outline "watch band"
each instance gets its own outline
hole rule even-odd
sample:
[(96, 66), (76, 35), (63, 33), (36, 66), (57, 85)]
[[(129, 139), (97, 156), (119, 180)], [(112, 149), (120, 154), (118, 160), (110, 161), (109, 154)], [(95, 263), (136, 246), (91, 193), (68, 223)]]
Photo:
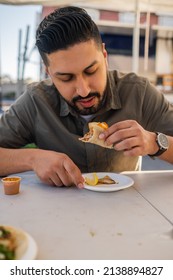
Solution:
[(155, 154), (151, 155), (148, 156), (152, 157), (156, 157), (160, 155), (166, 151), (165, 149), (161, 149), (163, 150), (159, 149)]

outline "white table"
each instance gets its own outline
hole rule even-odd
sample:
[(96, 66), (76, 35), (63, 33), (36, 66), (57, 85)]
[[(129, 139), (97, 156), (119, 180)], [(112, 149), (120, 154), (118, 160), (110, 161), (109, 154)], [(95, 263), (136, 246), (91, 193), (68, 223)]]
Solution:
[(172, 104), (173, 104), (173, 94), (171, 93), (164, 93), (164, 95), (168, 101)]
[(39, 181), (35, 174), (31, 172), (21, 173), (22, 180), (20, 194), (13, 196), (8, 196), (3, 194), (2, 183), (0, 190), (0, 223), (19, 227), (28, 232), (35, 240), (38, 246), (38, 259), (82, 259), (96, 259), (100, 260), (105, 259), (173, 259), (173, 171), (165, 172), (156, 172), (151, 172), (127, 173), (133, 178), (135, 182), (134, 186), (117, 192), (104, 193), (94, 192), (85, 189), (81, 190), (74, 188), (58, 188), (45, 185)]

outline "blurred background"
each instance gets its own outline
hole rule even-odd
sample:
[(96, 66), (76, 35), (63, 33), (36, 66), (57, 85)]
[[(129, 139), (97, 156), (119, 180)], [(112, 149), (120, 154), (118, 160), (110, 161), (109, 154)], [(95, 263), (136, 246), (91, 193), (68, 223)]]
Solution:
[(45, 77), (44, 69), (36, 48), (35, 47), (35, 34), (37, 26), (44, 16), (48, 14), (60, 6), (73, 5), (84, 7), (98, 25), (102, 38), (105, 43), (109, 55), (108, 60), (110, 69), (115, 68), (125, 72), (133, 71), (141, 75), (145, 76), (162, 91), (165, 93), (167, 98), (172, 102), (173, 82), (173, 0), (128, 0), (124, 1), (116, 0), (81, 1), (65, 0), (56, 0), (52, 1), (40, 0), (11, 0), (0, 0), (0, 61), (1, 109), (3, 105), (3, 99), (10, 99), (16, 98), (22, 94), (26, 84), (33, 81), (37, 81)]

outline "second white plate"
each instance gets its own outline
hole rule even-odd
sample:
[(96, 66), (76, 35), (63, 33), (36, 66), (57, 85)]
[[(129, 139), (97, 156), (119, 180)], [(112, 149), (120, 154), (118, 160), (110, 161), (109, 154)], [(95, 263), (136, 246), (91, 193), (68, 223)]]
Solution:
[[(113, 184), (100, 184), (93, 186), (89, 185), (85, 183), (84, 186), (84, 188), (92, 191), (105, 192), (110, 192), (117, 191), (130, 187), (134, 184), (134, 180), (128, 176), (116, 173), (102, 172), (96, 172), (97, 176), (100, 178), (101, 178), (107, 175), (111, 178), (117, 183)], [(84, 176), (82, 177), (87, 177), (92, 178), (93, 174), (94, 173), (86, 173), (82, 175)]]
[(35, 241), (32, 237), (32, 236), (25, 232), (25, 234), (28, 240), (28, 247), (24, 253), (21, 258), (21, 260), (34, 260), (36, 258), (37, 252), (37, 245)]

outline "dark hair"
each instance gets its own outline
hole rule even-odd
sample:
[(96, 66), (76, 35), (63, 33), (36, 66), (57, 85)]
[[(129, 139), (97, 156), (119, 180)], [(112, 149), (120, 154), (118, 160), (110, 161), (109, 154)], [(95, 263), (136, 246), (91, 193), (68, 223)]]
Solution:
[(49, 54), (58, 50), (62, 50), (81, 42), (85, 42), (93, 39), (98, 47), (99, 49), (102, 43), (100, 34), (97, 26), (85, 10), (81, 8), (77, 7), (70, 6), (68, 7), (64, 7), (56, 10), (51, 13), (46, 17), (43, 20), (39, 25), (36, 34), (36, 45), (45, 64), (48, 65), (48, 60), (46, 54)]

